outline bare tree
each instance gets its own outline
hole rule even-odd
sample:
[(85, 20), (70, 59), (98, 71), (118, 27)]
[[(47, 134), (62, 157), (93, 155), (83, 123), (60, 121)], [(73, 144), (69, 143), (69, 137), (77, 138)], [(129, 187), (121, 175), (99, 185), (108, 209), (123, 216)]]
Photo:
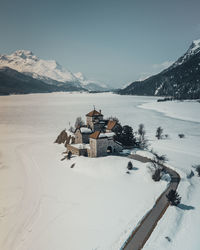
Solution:
[(167, 159), (166, 155), (159, 155), (152, 149), (151, 148), (151, 152), (154, 156), (154, 158), (151, 163), (151, 167), (150, 169), (152, 173), (152, 179), (155, 181), (160, 181), (161, 178), (164, 172), (165, 172), (163, 164), (167, 161)]
[(118, 124), (119, 120), (117, 117), (111, 116), (106, 119), (109, 120), (116, 121)]
[(145, 136), (146, 132), (144, 126), (144, 124), (139, 124), (138, 133), (139, 136), (137, 146), (142, 149), (148, 148), (148, 141)]
[(73, 133), (74, 133), (74, 128), (71, 126), (70, 125), (69, 131)]
[(75, 123), (75, 128), (81, 127), (85, 125), (85, 124), (81, 117), (77, 117)]
[(167, 159), (166, 155), (160, 155), (152, 149), (150, 151), (154, 156), (153, 162), (157, 163), (158, 164), (163, 164), (167, 161), (169, 160)]
[(154, 135), (158, 138), (156, 139), (162, 139), (163, 129), (160, 127), (158, 127), (156, 131), (156, 135)]
[(139, 124), (138, 133), (142, 141), (142, 138), (143, 140), (146, 133), (145, 129), (144, 128), (144, 124), (140, 123), (142, 124)]

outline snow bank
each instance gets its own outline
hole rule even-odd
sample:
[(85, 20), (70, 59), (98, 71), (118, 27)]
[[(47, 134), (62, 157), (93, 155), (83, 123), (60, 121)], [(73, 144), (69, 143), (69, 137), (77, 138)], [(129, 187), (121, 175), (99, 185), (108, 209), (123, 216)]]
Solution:
[(133, 150), (132, 149), (131, 154), (136, 154), (150, 159), (154, 160), (155, 156), (150, 152), (145, 150), (139, 150), (135, 149), (137, 150)]
[(177, 101), (161, 102), (153, 101), (155, 102), (146, 103), (139, 106), (141, 108), (156, 110), (156, 111), (164, 113), (167, 116), (178, 119), (196, 122), (200, 122), (200, 113), (199, 111), (200, 107), (200, 103), (199, 103), (195, 101)]

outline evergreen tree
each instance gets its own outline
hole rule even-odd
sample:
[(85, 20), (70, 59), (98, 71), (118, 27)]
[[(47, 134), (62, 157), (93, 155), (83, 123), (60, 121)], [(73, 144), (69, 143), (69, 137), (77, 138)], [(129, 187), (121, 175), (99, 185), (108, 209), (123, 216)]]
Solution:
[(114, 139), (119, 142), (122, 142), (120, 141), (122, 132), (122, 127), (120, 123), (116, 124), (116, 125), (113, 129), (112, 131), (115, 133)]
[(136, 144), (136, 140), (134, 136), (132, 127), (131, 127), (127, 125), (125, 125), (124, 127), (123, 125), (122, 132), (120, 138), (120, 142), (125, 146), (134, 146)]
[(127, 167), (128, 170), (132, 170), (133, 169), (133, 165), (131, 161), (129, 161)]
[(176, 205), (180, 204), (181, 198), (178, 193), (174, 190), (170, 190), (170, 191), (166, 196), (168, 200), (172, 206), (178, 206)]
[(161, 177), (162, 169), (158, 168), (156, 169), (155, 170), (155, 171), (153, 175), (152, 174), (152, 179), (157, 182), (158, 181), (160, 181)]

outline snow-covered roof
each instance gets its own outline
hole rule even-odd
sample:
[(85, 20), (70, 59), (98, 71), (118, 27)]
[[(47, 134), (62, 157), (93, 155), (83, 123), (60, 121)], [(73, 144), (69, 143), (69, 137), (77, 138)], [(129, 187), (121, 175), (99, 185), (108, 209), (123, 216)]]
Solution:
[(76, 148), (79, 149), (90, 149), (90, 145), (88, 144), (71, 144), (71, 146)]
[(65, 130), (68, 136), (70, 136), (74, 137), (75, 136), (74, 133), (70, 132), (69, 130)]
[(94, 139), (103, 138), (109, 138), (114, 136), (116, 134), (114, 132), (106, 133), (102, 133), (99, 131), (95, 131), (94, 133), (90, 135), (90, 138)]
[(112, 137), (116, 134), (113, 132), (109, 132), (111, 133), (101, 133), (99, 134), (99, 138), (108, 137)]
[(81, 133), (92, 133), (92, 130), (89, 128), (85, 127), (81, 127), (80, 129)]

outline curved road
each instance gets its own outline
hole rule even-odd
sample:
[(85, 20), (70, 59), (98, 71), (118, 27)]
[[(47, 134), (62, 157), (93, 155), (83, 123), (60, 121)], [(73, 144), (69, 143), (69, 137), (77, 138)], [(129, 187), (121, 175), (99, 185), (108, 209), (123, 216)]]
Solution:
[[(122, 249), (129, 250), (137, 250), (142, 249), (144, 245), (148, 239), (159, 221), (165, 212), (169, 205), (169, 202), (166, 197), (166, 193), (167, 195), (171, 189), (176, 190), (180, 181), (180, 177), (178, 173), (171, 169), (165, 166), (160, 164), (171, 177), (171, 181), (168, 187), (160, 196), (157, 200), (154, 206), (147, 214), (143, 219), (140, 224), (132, 233), (123, 246)], [(152, 160), (138, 155), (130, 155), (129, 158), (143, 162), (143, 163), (152, 162)]]

